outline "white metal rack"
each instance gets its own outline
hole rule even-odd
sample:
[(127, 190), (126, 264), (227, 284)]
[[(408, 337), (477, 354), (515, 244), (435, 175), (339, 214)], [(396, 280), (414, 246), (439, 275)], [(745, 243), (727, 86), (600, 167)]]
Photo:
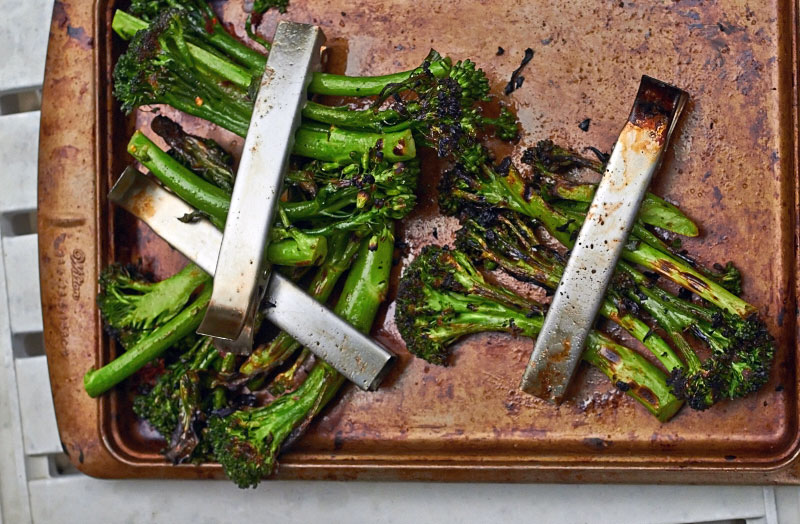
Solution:
[(35, 215), (40, 92), (53, 0), (0, 0), (0, 49), (4, 50), (0, 67), (0, 363), (0, 524), (84, 522), (229, 522), (254, 517), (264, 521), (295, 522), (502, 522), (673, 523), (735, 521), (753, 524), (800, 524), (800, 490), (794, 487), (710, 486), (461, 484), (339, 482), (265, 482), (256, 492), (239, 490), (228, 482), (143, 480), (107, 481), (92, 479), (77, 472), (62, 453), (53, 408), (42, 339)]

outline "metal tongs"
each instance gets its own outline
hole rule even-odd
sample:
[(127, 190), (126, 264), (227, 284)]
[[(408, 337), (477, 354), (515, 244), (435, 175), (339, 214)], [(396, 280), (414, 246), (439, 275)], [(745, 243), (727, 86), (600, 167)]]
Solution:
[(560, 283), (555, 293), (522, 380), (521, 388), (528, 393), (555, 402), (560, 402), (580, 360), (586, 340), (637, 215), (652, 177), (659, 166), (673, 130), (688, 97), (683, 90), (643, 75), (631, 113), (613, 149), (604, 173), (570, 255)]
[[(272, 274), (264, 256), (269, 240), (269, 233), (283, 188), (283, 182), (311, 75), (320, 67), (320, 48), (325, 39), (320, 27), (284, 21), (278, 24), (257, 97), (234, 186), (224, 235), (205, 219), (190, 225), (176, 219), (193, 210), (182, 200), (133, 168), (127, 168), (108, 195), (111, 200), (140, 218), (171, 245), (214, 277), (214, 286), (208, 310), (197, 332), (215, 338), (221, 349), (245, 355), (252, 350), (256, 316), (259, 312), (363, 389), (375, 390), (395, 359), (390, 352), (340, 318), (280, 274)], [(144, 197), (148, 201), (147, 212), (138, 204)]]

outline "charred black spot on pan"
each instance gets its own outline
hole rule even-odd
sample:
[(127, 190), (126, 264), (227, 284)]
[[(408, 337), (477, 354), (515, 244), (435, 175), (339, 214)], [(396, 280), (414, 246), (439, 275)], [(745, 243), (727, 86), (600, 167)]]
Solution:
[(587, 118), (585, 119), (579, 123), (578, 127), (584, 132), (588, 132), (591, 122), (591, 118)]
[(504, 88), (504, 95), (510, 95), (515, 90), (523, 84), (519, 79), (522, 69), (530, 62), (534, 55), (534, 51), (530, 48), (527, 48), (523, 58), (519, 67), (513, 71), (509, 81)]
[(590, 145), (587, 149), (593, 153), (598, 159), (599, 161), (603, 163), (607, 163), (610, 156), (609, 154), (605, 153), (604, 153), (595, 147), (591, 146)]
[(631, 388), (629, 384), (621, 380), (618, 380), (615, 385), (618, 389), (624, 392), (628, 392)]

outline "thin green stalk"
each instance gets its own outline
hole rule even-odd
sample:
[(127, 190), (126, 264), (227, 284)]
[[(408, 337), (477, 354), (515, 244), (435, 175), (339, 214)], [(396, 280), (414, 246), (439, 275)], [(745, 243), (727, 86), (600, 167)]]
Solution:
[(643, 357), (631, 349), (616, 343), (600, 332), (590, 332), (584, 352), (582, 356), (583, 360), (599, 369), (620, 389), (643, 405), (661, 422), (669, 420), (683, 406), (683, 401), (674, 396), (666, 382), (666, 375)]
[[(555, 290), (559, 285), (564, 269), (564, 264), (554, 256), (541, 255), (539, 251), (545, 249), (532, 243), (535, 234), (521, 221), (500, 217), (503, 229), (493, 228), (492, 245), (486, 240), (489, 232), (472, 219), (467, 219), (466, 225), (457, 235), (457, 244), (472, 256), (493, 262), (508, 272), (525, 280), (531, 280), (550, 290)], [(614, 303), (607, 297), (603, 302), (599, 311), (602, 316), (616, 323), (644, 345), (661, 363), (667, 371), (684, 368), (682, 361), (671, 347), (643, 321), (628, 313), (622, 313)], [(506, 231), (514, 235), (509, 240)]]
[[(309, 91), (313, 94), (343, 96), (370, 96), (379, 95), (387, 85), (399, 83), (407, 80), (417, 69), (379, 76), (354, 77), (327, 73), (315, 73), (309, 86)], [(440, 78), (446, 75), (448, 69), (442, 61), (435, 61), (430, 64), (430, 72), (435, 76)]]
[(360, 159), (366, 153), (380, 144), (380, 151), (386, 161), (393, 162), (409, 160), (416, 156), (416, 148), (411, 130), (402, 130), (389, 133), (376, 133), (364, 131), (347, 130), (334, 127), (322, 128), (305, 124), (300, 126), (295, 135), (294, 154), (319, 160), (343, 164), (350, 163)]
[(136, 372), (149, 362), (161, 355), (164, 351), (183, 338), (196, 330), (200, 323), (210, 299), (212, 286), (207, 285), (191, 304), (172, 319), (156, 329), (152, 333), (111, 362), (99, 369), (90, 369), (84, 376), (84, 388), (91, 397), (97, 397)]
[[(128, 145), (128, 152), (145, 167), (168, 188), (194, 208), (202, 212), (219, 230), (224, 228), (230, 204), (230, 195), (224, 190), (198, 176), (161, 149), (140, 131), (135, 131)], [(268, 245), (267, 252), (268, 260), (274, 264), (292, 266), (317, 264), (324, 256), (327, 249), (327, 243), (324, 237), (307, 235), (303, 243), (297, 238), (276, 239)], [(292, 231), (287, 236), (292, 237)]]
[[(266, 57), (237, 40), (224, 29), (215, 17), (211, 22), (205, 25), (211, 30), (202, 35), (203, 39), (241, 64), (246, 66), (248, 71), (227, 61), (225, 64), (217, 63), (222, 68), (216, 72), (222, 76), (224, 71), (231, 67), (235, 68), (239, 71), (246, 71), (248, 82), (236, 83), (247, 89), (254, 75), (261, 75), (266, 65)], [(114, 14), (112, 22), (112, 30), (124, 40), (130, 40), (139, 31), (147, 28), (149, 23), (127, 12), (117, 9)], [(190, 41), (190, 52), (195, 59), (200, 53), (209, 53), (209, 51)], [(233, 77), (227, 80), (235, 81)], [(192, 39), (191, 33), (187, 38)]]
[[(664, 229), (684, 236), (695, 237), (699, 234), (698, 226), (677, 207), (654, 194), (647, 192), (643, 200), (639, 212), (638, 217), (643, 223)], [(575, 204), (581, 203), (585, 205), (574, 206), (574, 209), (585, 213), (588, 209), (596, 190), (597, 184), (562, 184), (556, 183), (554, 190), (559, 197)]]

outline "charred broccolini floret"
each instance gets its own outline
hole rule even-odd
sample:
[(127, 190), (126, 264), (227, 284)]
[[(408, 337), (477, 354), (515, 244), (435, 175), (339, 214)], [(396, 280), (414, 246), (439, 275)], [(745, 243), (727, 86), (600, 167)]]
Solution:
[(186, 17), (178, 10), (169, 10), (164, 12), (145, 29), (137, 32), (133, 37), (127, 50), (119, 59), (114, 70), (114, 94), (125, 112), (129, 112), (142, 105), (165, 104), (185, 112), (205, 119), (244, 135), (247, 130), (252, 105), (246, 97), (228, 88), (215, 74), (200, 66), (197, 58), (192, 55), (185, 37)]
[(128, 10), (134, 17), (120, 10), (116, 11), (113, 23), (114, 30), (123, 37), (127, 39), (131, 38), (136, 31), (145, 28), (149, 22), (155, 21), (164, 12), (173, 9), (180, 10), (188, 22), (187, 38), (200, 49), (223, 54), (247, 70), (250, 75), (260, 77), (266, 63), (266, 57), (246, 45), (228, 32), (205, 0), (133, 0)]
[(180, 343), (190, 346), (184, 351), (179, 352), (177, 359), (168, 365), (152, 386), (141, 392), (134, 400), (133, 411), (140, 418), (145, 420), (164, 437), (168, 446), (162, 451), (171, 462), (178, 463), (197, 458), (195, 452), (200, 441), (200, 430), (207, 412), (216, 407), (209, 402), (211, 395), (201, 397), (200, 391), (204, 386), (203, 381), (204, 375), (221, 363), (222, 358), (208, 337), (199, 337), (191, 335)]
[[(463, 252), (427, 245), (407, 268), (400, 281), (395, 318), (400, 332), (410, 352), (434, 364), (446, 364), (451, 346), (464, 336), (484, 332), (503, 332), (533, 338), (537, 336), (542, 325), (545, 306), (505, 288), (488, 283)], [(594, 331), (588, 336), (584, 359), (607, 375), (616, 386), (637, 400), (660, 420), (666, 420), (676, 413), (682, 404), (670, 391), (666, 383), (666, 374), (632, 350), (614, 342), (601, 333)]]
[(290, 394), (284, 395), (264, 407), (236, 411), (226, 417), (210, 417), (207, 437), (214, 451), (215, 458), (223, 467), (228, 477), (241, 488), (255, 487), (262, 479), (273, 473), (281, 448), (294, 431), (310, 421), (336, 393), (344, 379), (330, 366), (320, 360), (314, 367), (301, 386)]
[[(685, 398), (693, 409), (704, 410), (720, 400), (741, 398), (760, 389), (769, 380), (769, 373), (775, 353), (775, 342), (760, 319), (755, 313), (745, 319), (714, 307), (697, 304), (671, 294), (656, 285), (653, 280), (630, 265), (622, 263), (618, 266), (619, 277), (615, 280), (620, 289), (619, 299), (625, 308), (642, 307), (664, 331), (683, 356), (686, 366), (682, 369), (674, 369), (668, 382), (679, 397)], [(711, 349), (711, 356), (702, 362), (686, 338), (687, 333)]]
[[(89, 396), (96, 397), (127, 378), (194, 331), (200, 323), (211, 295), (211, 278), (192, 263), (171, 277), (157, 283), (146, 282), (120, 266), (112, 264), (100, 277), (100, 292), (98, 303), (105, 324), (115, 333), (122, 333), (121, 341), (128, 340), (126, 351), (110, 363), (99, 369), (91, 369), (84, 375), (84, 386)], [(198, 294), (193, 293), (202, 286)]]
[(160, 136), (170, 147), (168, 153), (184, 166), (210, 183), (231, 194), (235, 179), (232, 156), (215, 141), (186, 133), (180, 125), (166, 117), (160, 115), (155, 117), (151, 123), (152, 130)]

